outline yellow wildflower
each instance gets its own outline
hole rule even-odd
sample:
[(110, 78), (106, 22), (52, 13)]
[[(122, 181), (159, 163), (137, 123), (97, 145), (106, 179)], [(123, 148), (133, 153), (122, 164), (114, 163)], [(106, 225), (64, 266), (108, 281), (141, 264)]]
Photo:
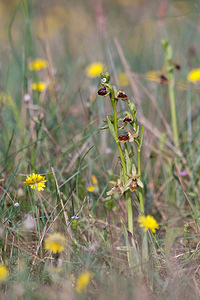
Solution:
[(91, 175), (91, 180), (92, 184), (86, 189), (90, 192), (98, 192), (99, 188), (98, 187), (98, 181), (95, 175)]
[(118, 77), (119, 86), (122, 87), (127, 87), (130, 83), (128, 76), (127, 77), (126, 73), (123, 72), (119, 74)]
[(96, 185), (98, 184), (98, 181), (95, 175), (92, 175), (91, 178), (93, 184)]
[(194, 69), (190, 71), (187, 76), (188, 81), (189, 81), (194, 83), (200, 81), (200, 69)]
[(159, 228), (159, 226), (156, 220), (155, 220), (153, 216), (147, 215), (149, 216), (144, 217), (146, 216), (141, 216), (138, 218), (138, 222), (141, 224), (139, 226), (144, 228), (144, 231), (147, 231), (149, 229), (154, 233), (157, 231), (155, 230)]
[(34, 71), (32, 70), (38, 71), (40, 70), (48, 67), (48, 61), (41, 59), (37, 59), (33, 61), (34, 62), (29, 63), (28, 67), (30, 71)]
[(93, 273), (88, 271), (81, 273), (77, 280), (76, 284), (76, 288), (75, 288), (78, 293), (85, 292), (87, 288), (89, 283), (91, 280), (93, 276)]
[(93, 192), (95, 189), (96, 188), (92, 185), (87, 188), (87, 189), (89, 192)]
[(46, 86), (45, 82), (38, 82), (36, 83), (32, 83), (32, 90), (36, 90), (40, 92), (44, 91), (46, 87)]
[(51, 252), (55, 253), (59, 253), (63, 251), (66, 243), (66, 238), (62, 235), (59, 233), (53, 233), (55, 234), (51, 234), (47, 239), (46, 237), (45, 244), (45, 249)]
[(8, 275), (8, 271), (7, 267), (1, 264), (0, 265), (0, 281), (3, 281), (7, 279)]
[(38, 189), (36, 190), (40, 191), (44, 190), (45, 186), (45, 182), (48, 181), (44, 178), (46, 177), (39, 174), (32, 173), (32, 175), (27, 176), (26, 181), (25, 180), (24, 184), (29, 186), (33, 189)]
[(85, 71), (87, 76), (91, 78), (94, 78), (99, 76), (100, 74), (101, 73), (102, 73), (104, 69), (104, 65), (100, 62), (96, 62), (92, 63), (86, 67)]

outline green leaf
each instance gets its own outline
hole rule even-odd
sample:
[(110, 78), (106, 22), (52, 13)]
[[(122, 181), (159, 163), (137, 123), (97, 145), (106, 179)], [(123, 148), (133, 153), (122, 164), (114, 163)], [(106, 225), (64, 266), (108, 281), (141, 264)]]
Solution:
[(172, 58), (172, 53), (173, 55), (172, 50), (172, 48), (168, 41), (166, 40), (162, 40), (162, 43), (163, 49), (165, 53), (165, 57), (166, 61), (169, 60), (173, 59)]
[(148, 262), (149, 261), (148, 248), (147, 232), (145, 232), (143, 233), (142, 246), (142, 261), (144, 265), (144, 266), (148, 267), (146, 265)]
[(138, 252), (133, 236), (127, 230), (123, 221), (121, 220), (123, 231), (126, 245), (128, 261), (130, 269), (131, 268), (133, 268), (134, 271), (136, 267), (139, 274), (141, 274), (141, 266), (140, 262), (141, 262), (139, 250)]
[(17, 166), (12, 174), (10, 178), (7, 186), (5, 190), (4, 191), (3, 195), (2, 196), (0, 199), (0, 207), (2, 208), (4, 205), (4, 201), (6, 197), (11, 185), (18, 170), (19, 166), (21, 162), (20, 160)]
[(117, 144), (118, 142), (118, 138), (115, 131), (114, 126), (111, 122), (109, 118), (110, 117), (107, 117), (107, 121), (109, 129), (112, 135), (116, 142)]
[(166, 231), (165, 244), (166, 253), (170, 253), (169, 252), (172, 247), (175, 240), (177, 236), (180, 231), (180, 228), (176, 228), (172, 227), (174, 228), (169, 227), (171, 228), (168, 227)]
[(183, 191), (184, 194), (190, 206), (194, 216), (195, 221), (196, 220), (198, 227), (199, 231), (200, 229), (200, 224), (198, 212), (192, 202), (191, 200), (190, 202), (190, 200), (186, 193)]
[(130, 101), (128, 101), (128, 105), (131, 113), (131, 115), (133, 119), (134, 120), (135, 120), (136, 114), (136, 108), (134, 103)]
[(144, 128), (142, 124), (141, 126), (140, 139), (140, 144), (139, 149), (141, 149), (143, 141), (144, 132)]
[(161, 41), (164, 51), (167, 51), (168, 44), (168, 40), (163, 40)]
[(160, 139), (159, 142), (159, 148), (161, 152), (163, 152), (165, 145), (166, 138), (166, 134), (162, 134)]

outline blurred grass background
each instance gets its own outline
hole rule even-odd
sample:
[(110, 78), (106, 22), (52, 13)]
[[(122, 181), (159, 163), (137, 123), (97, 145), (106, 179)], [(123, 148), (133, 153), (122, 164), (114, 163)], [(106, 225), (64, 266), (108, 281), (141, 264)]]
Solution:
[[(0, 2), (0, 120), (1, 124), (0, 139), (0, 173), (1, 261), (9, 267), (9, 280), (0, 286), (2, 299), (90, 299), (106, 299), (113, 297), (120, 299), (199, 299), (199, 217), (200, 181), (199, 118), (200, 112), (198, 84), (193, 85), (186, 80), (189, 70), (199, 67), (199, 19), (200, 5), (198, 0), (182, 1), (112, 0), (108, 1), (52, 1), (10, 0)], [(152, 250), (149, 266), (150, 278), (140, 279), (138, 266), (129, 271), (124, 247), (124, 236), (120, 219), (126, 219), (125, 203), (121, 198), (106, 200), (108, 185), (119, 168), (118, 157), (114, 149), (114, 144), (107, 132), (97, 130), (111, 110), (107, 99), (97, 98), (96, 93), (99, 86), (99, 78), (87, 78), (85, 68), (94, 61), (101, 61), (111, 74), (111, 81), (118, 87), (122, 87), (137, 106), (139, 119), (144, 125), (145, 133), (142, 154), (142, 167), (146, 213), (153, 214), (161, 225), (157, 238), (156, 252)], [(174, 59), (182, 68), (176, 72), (175, 88), (179, 133), (181, 144), (180, 151), (173, 146), (170, 121), (170, 110), (167, 86), (147, 79), (146, 72), (154, 70), (163, 71), (164, 59), (161, 43), (161, 39), (168, 39), (172, 45)], [(44, 235), (57, 230), (68, 235), (68, 247), (59, 260), (63, 270), (58, 274), (49, 269), (54, 261), (46, 252), (43, 245)], [(87, 294), (75, 295), (73, 288), (74, 279), (83, 269), (89, 269), (95, 274)], [(23, 183), (27, 175), (33, 172), (44, 174), (48, 181), (46, 190), (40, 194), (25, 188)], [(39, 57), (49, 61), (49, 69), (38, 72), (29, 72), (28, 63)], [(32, 90), (31, 83), (43, 80), (49, 86), (41, 94)], [(138, 222), (137, 199), (133, 195), (134, 223)], [(94, 194), (87, 190), (92, 183), (92, 173), (98, 181)], [(30, 215), (34, 221), (32, 230), (27, 230), (24, 223)], [(119, 76), (123, 71), (129, 80), (124, 88)], [(77, 213), (79, 217), (78, 222), (67, 223)], [(185, 170), (187, 174), (180, 183), (180, 172)], [(124, 112), (125, 108), (122, 104), (118, 111)], [(135, 239), (141, 243), (138, 231)]]

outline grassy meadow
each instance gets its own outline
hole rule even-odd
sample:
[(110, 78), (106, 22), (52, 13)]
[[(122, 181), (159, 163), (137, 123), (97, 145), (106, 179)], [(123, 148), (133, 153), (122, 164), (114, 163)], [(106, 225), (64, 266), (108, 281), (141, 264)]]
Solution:
[(199, 28), (200, 4), (198, 0), (95, 0), (57, 0), (12, 0), (0, 1), (0, 179), (0, 299), (49, 299), (95, 299), (200, 300), (200, 77), (200, 55)]

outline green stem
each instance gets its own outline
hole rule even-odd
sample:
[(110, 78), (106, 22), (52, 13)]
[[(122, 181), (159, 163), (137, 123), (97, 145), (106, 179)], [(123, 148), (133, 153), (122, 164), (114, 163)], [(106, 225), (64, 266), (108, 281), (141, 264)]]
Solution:
[(173, 133), (174, 143), (178, 149), (179, 147), (179, 139), (177, 121), (176, 110), (176, 106), (174, 88), (174, 65), (172, 61), (172, 48), (168, 41), (169, 40), (162, 40), (162, 43), (165, 56), (165, 65), (167, 72), (168, 82), (169, 80), (168, 87), (170, 102), (171, 112), (171, 116), (172, 127)]
[(126, 204), (128, 217), (128, 228), (129, 232), (133, 235), (133, 218), (132, 205), (131, 200), (130, 193), (131, 192), (127, 191), (125, 193)]
[[(140, 211), (143, 215), (145, 213), (144, 204), (143, 198), (142, 189), (141, 187), (138, 187), (138, 192), (140, 204)], [(141, 151), (139, 147), (137, 150), (138, 169), (138, 174), (141, 175), (141, 155), (140, 157)], [(141, 179), (141, 176), (138, 178)]]
[[(124, 181), (126, 181), (127, 177), (126, 172), (127, 174), (126, 170), (126, 166), (125, 161), (121, 147), (120, 142), (117, 142), (117, 145), (121, 161), (122, 165)], [(113, 107), (114, 123), (114, 127), (116, 135), (118, 136), (117, 120), (117, 116), (116, 105), (115, 99), (111, 98), (112, 107)]]
[(174, 142), (177, 148), (179, 148), (179, 141), (178, 128), (177, 124), (176, 107), (175, 96), (174, 92), (173, 81), (173, 74), (170, 74), (169, 79), (169, 94), (171, 110), (171, 116), (172, 126), (173, 132)]
[[(128, 192), (127, 190), (125, 193), (126, 204), (127, 208), (128, 222), (128, 228), (129, 232), (133, 235), (133, 216), (131, 199), (129, 190)], [(111, 94), (110, 96), (113, 109), (114, 121), (114, 129), (117, 136), (118, 136), (117, 117), (116, 103), (113, 89), (111, 89)], [(121, 161), (122, 165), (123, 173), (123, 178), (124, 184), (126, 183), (127, 179), (127, 174), (126, 165), (120, 142), (117, 142), (117, 145)]]

